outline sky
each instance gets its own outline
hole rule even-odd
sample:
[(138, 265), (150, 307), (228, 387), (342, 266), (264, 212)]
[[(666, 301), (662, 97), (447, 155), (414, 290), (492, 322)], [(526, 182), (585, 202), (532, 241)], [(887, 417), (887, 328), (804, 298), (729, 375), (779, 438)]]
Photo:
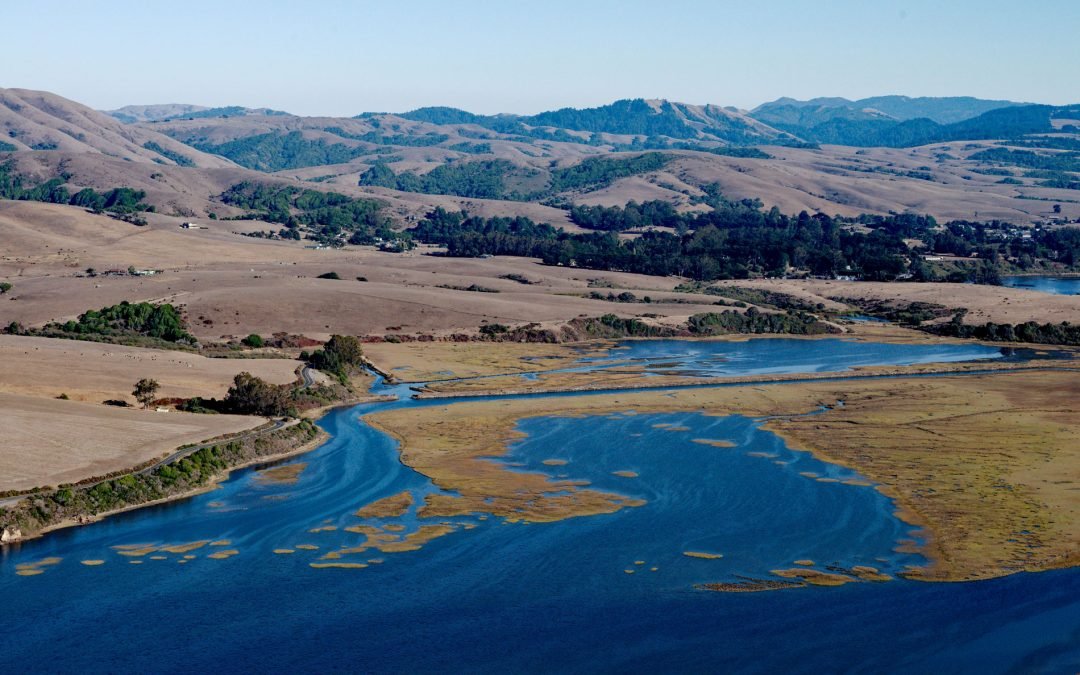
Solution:
[(780, 97), (907, 95), (914, 96), (966, 95), (1055, 104), (1080, 103), (1080, 0), (837, 0), (823, 1), (557, 0), (526, 2), (475, 0), (410, 1), (160, 0), (39, 0), (7, 3), (0, 11), (0, 86), (47, 90), (101, 110), (130, 104), (181, 103), (269, 107), (303, 115), (351, 116), (366, 111), (399, 112), (430, 105), (447, 105), (481, 113), (531, 113), (568, 106), (587, 107), (637, 97), (749, 107)]

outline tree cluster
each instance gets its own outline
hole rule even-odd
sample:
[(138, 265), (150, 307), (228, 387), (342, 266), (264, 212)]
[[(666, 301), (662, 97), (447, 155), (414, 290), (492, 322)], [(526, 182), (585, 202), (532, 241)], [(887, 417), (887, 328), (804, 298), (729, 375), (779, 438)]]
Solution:
[(285, 225), (281, 237), (299, 239), (301, 226), (308, 228), (309, 238), (329, 244), (343, 244), (345, 239), (354, 244), (372, 244), (377, 238), (392, 239), (400, 236), (391, 229), (391, 221), (383, 212), (384, 204), (378, 200), (354, 198), (338, 193), (246, 181), (232, 186), (219, 197), (224, 203), (252, 211), (245, 219), (258, 219)]
[(355, 337), (335, 334), (325, 343), (323, 347), (310, 353), (301, 353), (301, 358), (314, 368), (334, 375), (343, 380), (364, 364), (363, 353), (359, 340)]

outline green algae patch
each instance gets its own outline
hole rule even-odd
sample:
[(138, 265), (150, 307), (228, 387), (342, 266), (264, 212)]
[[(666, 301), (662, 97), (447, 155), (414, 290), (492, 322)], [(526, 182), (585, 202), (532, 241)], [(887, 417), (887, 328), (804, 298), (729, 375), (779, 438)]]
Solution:
[(274, 554), (283, 555), (287, 555), (296, 552), (292, 549), (274, 549), (273, 552)]
[(453, 533), (457, 528), (447, 525), (426, 525), (413, 532), (406, 535), (401, 541), (384, 544), (377, 547), (382, 553), (395, 553), (419, 550), (426, 544), (435, 539)]
[(702, 559), (719, 559), (723, 557), (723, 555), (718, 553), (695, 551), (684, 551), (683, 555), (687, 557)]
[(683, 432), (690, 431), (690, 427), (686, 426), (676, 425), (670, 425), (663, 429), (664, 431), (675, 432)]
[(877, 568), (870, 566), (853, 566), (848, 571), (862, 581), (881, 582), (891, 581), (893, 578), (889, 575), (880, 572)]
[(37, 561), (27, 563), (23, 563), (16, 565), (16, 575), (21, 576), (36, 576), (45, 573), (45, 568), (57, 565), (63, 560), (59, 557), (48, 557)]
[(257, 472), (255, 479), (259, 484), (274, 485), (292, 485), (297, 483), (300, 476), (307, 467), (308, 463), (294, 463), (265, 469)]
[(807, 583), (800, 581), (783, 581), (764, 579), (757, 579), (747, 577), (735, 582), (719, 582), (702, 584), (700, 588), (715, 592), (742, 593), (761, 592), (793, 589), (806, 587)]
[(112, 547), (119, 555), (127, 557), (142, 557), (148, 555), (157, 551), (159, 547), (150, 545), (121, 545)]
[(366, 563), (344, 562), (313, 562), (308, 564), (309, 566), (316, 569), (336, 568), (345, 569), (360, 569), (369, 567)]
[(697, 438), (691, 440), (694, 443), (720, 448), (731, 448), (736, 447), (736, 444), (732, 441), (720, 439), (715, 439)]
[(300, 550), (318, 550), (319, 546), (311, 544), (299, 544), (294, 547)]
[(840, 586), (857, 580), (853, 577), (810, 569), (795, 568), (784, 570), (772, 570), (771, 573), (782, 578), (795, 579), (800, 579), (809, 584), (820, 586)]
[(208, 558), (217, 560), (226, 559), (239, 554), (239, 551), (235, 549), (227, 549), (225, 550), (218, 551), (207, 556)]
[(190, 542), (190, 543), (166, 546), (161, 547), (159, 550), (163, 552), (178, 554), (184, 554), (201, 548), (209, 544), (209, 540), (201, 540), (203, 541)]
[(813, 560), (806, 559), (794, 560), (793, 564), (801, 566), (810, 567), (814, 566), (815, 564)]
[(168, 558), (167, 556), (159, 555), (154, 555), (149, 557), (149, 559), (154, 560), (167, 560)]
[(23, 563), (16, 565), (16, 570), (34, 569), (43, 567), (54, 566), (58, 564), (63, 560), (59, 557), (48, 557), (37, 561), (27, 563)]
[(639, 473), (629, 470), (618, 470), (612, 472), (612, 475), (625, 478), (635, 478), (639, 477)]
[(568, 464), (568, 461), (564, 459), (558, 459), (552, 458), (543, 460), (542, 463), (547, 466), (564, 466)]
[(208, 546), (216, 547), (220, 547), (229, 546), (232, 544), (231, 540), (225, 539), (213, 541)]
[(396, 518), (404, 516), (414, 503), (413, 495), (406, 490), (397, 494), (375, 501), (359, 509), (354, 515), (357, 517), (366, 519), (373, 518)]
[(308, 531), (310, 533), (315, 533), (330, 532), (338, 530), (338, 527), (333, 525), (326, 525), (313, 528)]
[(105, 560), (95, 559), (88, 560), (83, 560), (79, 562), (85, 566), (99, 566), (105, 564)]

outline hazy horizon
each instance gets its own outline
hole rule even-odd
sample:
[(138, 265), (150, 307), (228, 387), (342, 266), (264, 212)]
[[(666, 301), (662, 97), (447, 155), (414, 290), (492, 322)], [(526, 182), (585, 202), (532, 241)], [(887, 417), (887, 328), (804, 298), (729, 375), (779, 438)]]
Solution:
[(365, 112), (397, 112), (441, 104), (480, 113), (532, 113), (565, 107), (590, 107), (628, 98), (655, 98), (749, 109), (780, 97), (961, 96), (1055, 104), (1080, 101), (1080, 43), (1073, 38), (1080, 28), (1080, 3), (1052, 0), (1039, 3), (1040, 11), (1006, 2), (880, 2), (870, 6), (846, 0), (822, 7), (786, 0), (762, 8), (675, 0), (661, 8), (642, 1), (575, 3), (558, 0), (537, 11), (480, 0), (464, 8), (426, 1), (392, 7), (335, 0), (297, 9), (281, 0), (216, 4), (203, 0), (172, 6), (145, 6), (114, 0), (88, 5), (64, 0), (7, 8), (8, 25), (34, 28), (6, 36), (0, 48), (5, 70), (0, 86), (47, 90), (99, 109), (166, 103), (268, 107), (302, 115), (347, 116)]

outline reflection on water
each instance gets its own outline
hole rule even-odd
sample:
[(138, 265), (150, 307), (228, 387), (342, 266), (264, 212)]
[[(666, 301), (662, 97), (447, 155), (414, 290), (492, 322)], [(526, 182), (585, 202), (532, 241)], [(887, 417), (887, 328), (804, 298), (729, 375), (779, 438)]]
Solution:
[[(446, 519), (420, 519), (417, 507), (440, 488), (400, 463), (395, 441), (359, 421), (376, 404), (332, 412), (320, 422), (333, 438), (320, 448), (263, 476), (244, 469), (215, 491), (166, 506), (144, 509), (5, 550), (0, 561), (1, 629), (5, 666), (13, 672), (258, 670), (263, 671), (634, 671), (1005, 671), (1076, 672), (1079, 655), (1080, 575), (1070, 570), (964, 584), (852, 582), (840, 588), (809, 587), (748, 595), (696, 591), (696, 584), (770, 577), (773, 570), (873, 567), (892, 577), (924, 560), (905, 545), (912, 529), (892, 516), (893, 504), (860, 476), (791, 449), (751, 419), (686, 413), (529, 419), (519, 425), (525, 435), (501, 461), (513, 469), (580, 481), (647, 502), (614, 514), (542, 524), (510, 523), (482, 514)], [(629, 342), (610, 356), (708, 373), (811, 372), (887, 362), (1001, 357), (1000, 351), (975, 345), (878, 345), (863, 342), (766, 339), (735, 343)], [(392, 406), (435, 405), (405, 398)]]

